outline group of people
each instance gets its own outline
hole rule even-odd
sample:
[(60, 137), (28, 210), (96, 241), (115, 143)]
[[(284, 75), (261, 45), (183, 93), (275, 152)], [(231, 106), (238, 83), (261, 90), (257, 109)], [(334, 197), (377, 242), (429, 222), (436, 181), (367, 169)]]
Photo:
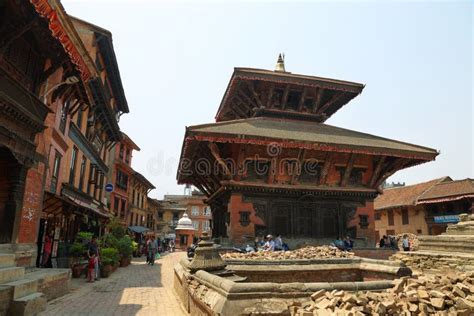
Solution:
[(340, 237), (336, 240), (333, 242), (332, 246), (336, 247), (340, 250), (345, 251), (352, 251), (354, 244), (353, 240), (348, 236), (347, 236), (343, 239)]
[[(280, 234), (277, 234), (275, 239), (271, 234), (270, 234), (263, 238), (257, 237), (255, 240), (254, 247), (253, 251), (257, 250), (272, 251), (285, 251), (289, 250), (289, 248), (287, 244), (283, 242), (282, 238)], [(247, 246), (247, 252), (251, 251), (250, 246)]]
[[(395, 236), (387, 235), (389, 236), (385, 235), (380, 239), (379, 243), (379, 247), (382, 248), (388, 248), (396, 250), (399, 250), (398, 241), (396, 237)], [(411, 247), (409, 239), (407, 234), (404, 234), (402, 238), (402, 247), (404, 251), (410, 251)]]
[(100, 261), (100, 254), (99, 247), (97, 241), (97, 237), (93, 236), (87, 247), (88, 265), (88, 271), (87, 276), (88, 282), (92, 282), (100, 280), (100, 271), (99, 267)]

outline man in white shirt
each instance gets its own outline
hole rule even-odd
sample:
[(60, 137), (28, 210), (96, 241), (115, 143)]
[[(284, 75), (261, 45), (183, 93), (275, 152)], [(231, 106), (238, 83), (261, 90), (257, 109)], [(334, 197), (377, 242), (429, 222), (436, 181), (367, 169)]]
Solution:
[(266, 238), (267, 240), (263, 248), (264, 248), (265, 251), (274, 251), (275, 249), (275, 242), (273, 240), (273, 236), (268, 234)]

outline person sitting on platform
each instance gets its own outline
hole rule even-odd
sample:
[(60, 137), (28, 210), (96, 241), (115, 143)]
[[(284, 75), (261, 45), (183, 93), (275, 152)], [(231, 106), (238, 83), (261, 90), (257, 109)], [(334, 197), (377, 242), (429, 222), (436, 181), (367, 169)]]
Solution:
[(279, 251), (283, 250), (283, 242), (280, 234), (277, 234), (274, 242), (274, 247), (275, 251)]
[(263, 245), (263, 250), (266, 251), (274, 251), (275, 249), (275, 243), (272, 235), (267, 235), (266, 240), (267, 238), (267, 240), (264, 246)]
[(387, 236), (384, 235), (380, 240), (379, 243), (379, 248), (384, 248), (386, 244), (385, 245), (385, 241), (387, 237)]
[(344, 241), (344, 250), (349, 251), (351, 251), (353, 248), (354, 242), (349, 238), (351, 237), (347, 236), (346, 237)]
[(339, 238), (334, 241), (333, 246), (337, 247), (340, 250), (345, 250), (344, 246), (344, 242), (340, 236)]

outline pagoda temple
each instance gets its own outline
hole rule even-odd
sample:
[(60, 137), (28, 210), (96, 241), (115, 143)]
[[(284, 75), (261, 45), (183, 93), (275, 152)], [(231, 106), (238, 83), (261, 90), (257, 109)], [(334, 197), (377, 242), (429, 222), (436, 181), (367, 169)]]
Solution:
[(373, 240), (375, 235), (373, 227), (373, 200), (380, 192), (380, 186), (384, 180), (399, 170), (434, 160), (439, 153), (433, 149), (324, 124), (327, 119), (362, 92), (364, 84), (285, 72), (284, 60), (280, 55), (275, 71), (246, 68), (235, 68), (216, 115), (214, 123), (186, 127), (177, 178), (179, 184), (192, 184), (207, 195), (207, 203), (211, 206), (213, 215), (212, 228), (212, 237), (225, 237), (235, 244), (245, 244), (257, 236), (268, 234), (280, 234), (287, 239), (314, 239), (335, 238), (349, 234), (355, 237), (366, 237)]

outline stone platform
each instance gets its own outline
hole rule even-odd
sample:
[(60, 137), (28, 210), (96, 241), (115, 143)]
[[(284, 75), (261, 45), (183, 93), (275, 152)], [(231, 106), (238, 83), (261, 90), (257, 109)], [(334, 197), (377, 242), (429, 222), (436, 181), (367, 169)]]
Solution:
[(392, 260), (397, 260), (404, 263), (408, 266), (420, 270), (429, 270), (442, 272), (455, 270), (460, 271), (474, 271), (474, 215), (461, 214), (459, 223), (448, 226), (446, 232), (437, 236), (419, 236), (419, 251), (399, 252), (391, 257)]

